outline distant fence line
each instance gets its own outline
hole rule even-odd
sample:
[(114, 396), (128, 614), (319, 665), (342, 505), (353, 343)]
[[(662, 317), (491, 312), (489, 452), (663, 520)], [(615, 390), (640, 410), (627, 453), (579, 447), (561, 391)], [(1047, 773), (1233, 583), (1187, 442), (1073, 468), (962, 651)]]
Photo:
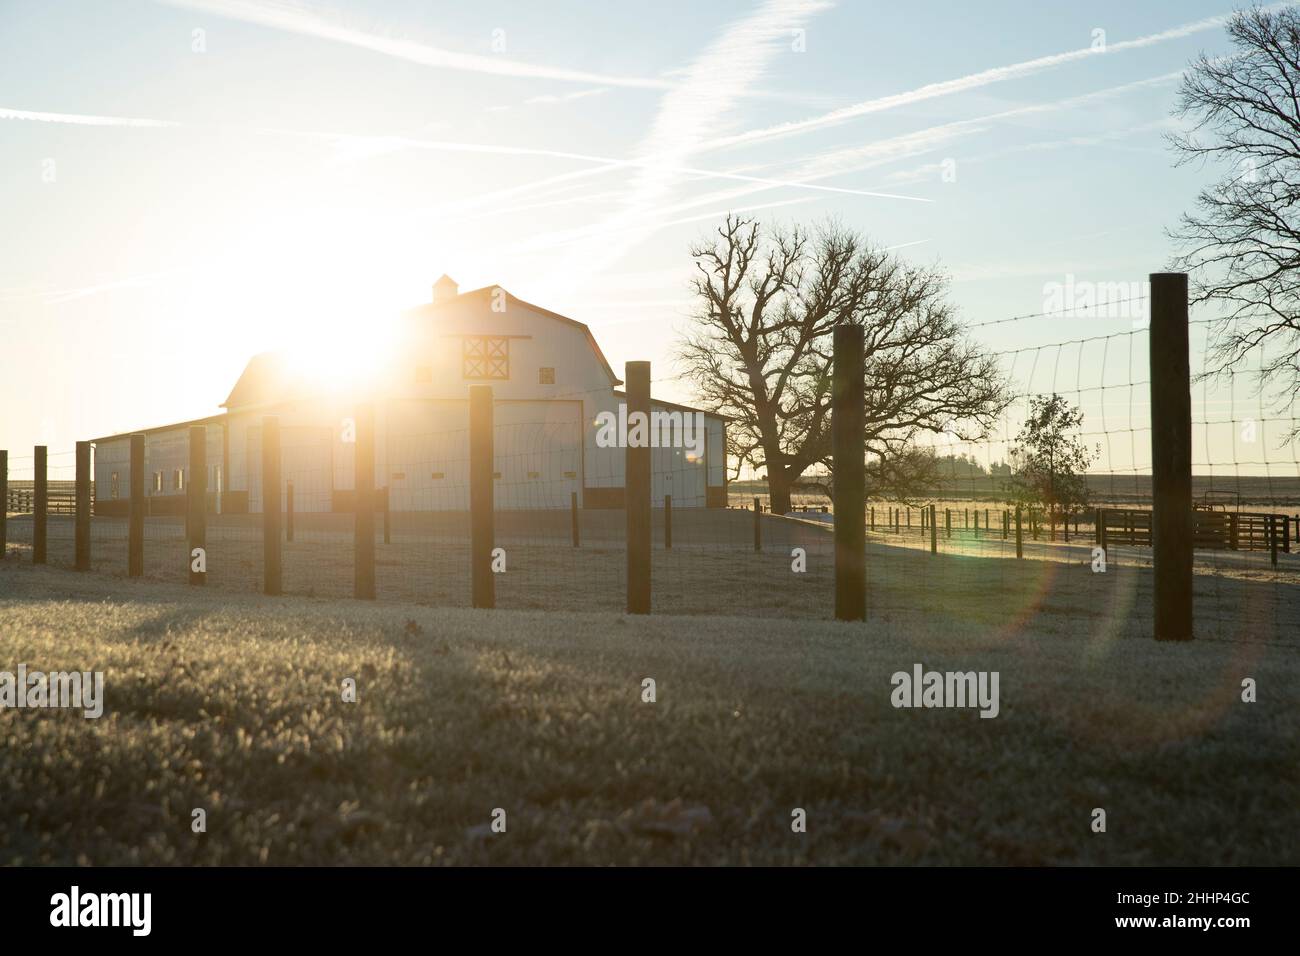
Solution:
[[(36, 491), (33, 482), (26, 482), (31, 487), (22, 487), (16, 482), (9, 487), (5, 496), (5, 509), (10, 514), (34, 513), (36, 499)], [(76, 494), (74, 489), (57, 489), (51, 486), (47, 492), (47, 510), (49, 514), (75, 514), (76, 504)]]
[[(1106, 542), (1151, 548), (1151, 509), (1096, 507), (1054, 513), (1035, 507), (1022, 510), (1022, 523), (1029, 538), (1069, 543), (1089, 537), (1100, 546)], [(1192, 514), (1195, 551), (1292, 551), (1292, 542), (1300, 539), (1300, 514), (1213, 511), (1194, 507)], [(882, 535), (926, 534), (931, 508), (935, 509), (944, 538), (952, 538), (952, 531), (967, 532), (973, 540), (994, 537), (1009, 541), (1013, 534), (1015, 508), (955, 508), (924, 504), (873, 504), (868, 507), (868, 531)], [(794, 513), (816, 514), (825, 509), (806, 506)]]

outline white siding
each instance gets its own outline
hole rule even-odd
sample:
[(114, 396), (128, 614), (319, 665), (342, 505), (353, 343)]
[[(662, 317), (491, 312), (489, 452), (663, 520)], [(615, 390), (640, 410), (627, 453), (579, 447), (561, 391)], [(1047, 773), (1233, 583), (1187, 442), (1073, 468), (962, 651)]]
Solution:
[(550, 402), (497, 402), (494, 407), (494, 472), (501, 476), (494, 482), (494, 503), (497, 510), (568, 509), (572, 492), (581, 492), (582, 450), (581, 404), (575, 400)]
[[(190, 426), (182, 425), (148, 432), (145, 439), (144, 472), (144, 492), (146, 497), (183, 494), (190, 482), (189, 453)], [(96, 500), (112, 501), (112, 473), (118, 473), (118, 500), (128, 500), (130, 484), (130, 435), (126, 435), (95, 443), (93, 478)], [(205, 452), (209, 475), (213, 475), (212, 466), (220, 466), (222, 459), (222, 425), (218, 422), (206, 425), (206, 445)], [(183, 488), (177, 488), (175, 479), (177, 470), (183, 472)], [(155, 476), (162, 472), (162, 490), (156, 490)], [(213, 482), (209, 480), (208, 491), (216, 491)]]
[(386, 420), (388, 428), (383, 440), (388, 460), (385, 480), (390, 489), (390, 509), (394, 511), (468, 510), (468, 402), (398, 399), (388, 402)]

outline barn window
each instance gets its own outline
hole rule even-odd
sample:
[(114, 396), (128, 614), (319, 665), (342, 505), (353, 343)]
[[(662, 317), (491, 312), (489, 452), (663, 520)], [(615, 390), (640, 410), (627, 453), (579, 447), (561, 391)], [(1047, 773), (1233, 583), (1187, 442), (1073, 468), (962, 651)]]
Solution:
[(432, 366), (416, 366), (414, 373), (414, 381), (418, 384), (432, 383)]
[(463, 379), (505, 380), (509, 379), (509, 362), (508, 339), (502, 337), (480, 336), (468, 336), (463, 339), (462, 354)]
[(120, 477), (119, 472), (112, 472), (110, 479), (110, 498), (115, 499), (119, 498), (120, 482)]
[(174, 490), (179, 491), (184, 491), (184, 473), (183, 469), (176, 469), (174, 473)]
[(552, 367), (543, 367), (539, 369), (539, 384), (546, 385), (555, 385), (555, 369)]
[(160, 494), (163, 489), (163, 471), (154, 472), (153, 479), (153, 491)]

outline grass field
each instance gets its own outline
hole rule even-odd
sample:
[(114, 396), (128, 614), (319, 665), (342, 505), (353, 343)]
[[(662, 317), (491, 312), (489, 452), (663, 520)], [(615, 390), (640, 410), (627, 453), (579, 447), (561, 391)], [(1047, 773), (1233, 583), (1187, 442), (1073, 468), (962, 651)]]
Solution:
[[(723, 510), (675, 511), (672, 552), (663, 550), (663, 512), (654, 515), (656, 605), (676, 612), (826, 617), (832, 579), (832, 538), (826, 529), (764, 515), (762, 553), (753, 552), (753, 515)], [(505, 550), (507, 573), (495, 577), (498, 607), (519, 609), (620, 610), (626, 606), (623, 512), (582, 511), (581, 548), (572, 548), (569, 512), (499, 512), (496, 523), (496, 543)], [(376, 533), (376, 585), (379, 599), (449, 607), (470, 605), (468, 515), (454, 513), (393, 515), (391, 544)], [(312, 597), (350, 597), (354, 581), (352, 515), (297, 515), (295, 541), (282, 543), (284, 592)], [(260, 515), (210, 517), (207, 530), (208, 586), (253, 593), (262, 590), (263, 548)], [(182, 518), (150, 517), (145, 521), (144, 576), (160, 581), (185, 582), (190, 562)], [(126, 519), (96, 518), (92, 525), (93, 568), (123, 575), (128, 564)], [(61, 566), (73, 565), (73, 519), (51, 515), (48, 527), (48, 561)], [(14, 552), (30, 561), (31, 519), (18, 517), (8, 524)], [(808, 573), (791, 574), (791, 548), (802, 547), (808, 555)]]
[[(98, 721), (68, 711), (0, 710), (0, 861), (7, 863), (145, 863), (976, 864), (1300, 864), (1300, 708), (1300, 606), (1294, 585), (1197, 578), (1234, 626), (1205, 630), (1189, 645), (1157, 645), (1149, 640), (1149, 573), (1136, 567), (1101, 576), (1064, 564), (936, 557), (873, 547), (871, 611), (867, 624), (732, 617), (475, 610), (253, 595), (0, 562), (1, 668), (104, 670), (106, 710)], [(890, 675), (919, 663), (936, 670), (997, 670), (1001, 676), (1000, 715), (987, 721), (971, 710), (892, 708)], [(357, 680), (359, 701), (343, 703), (338, 689), (346, 676)], [(1242, 678), (1258, 681), (1259, 703), (1240, 702)], [(191, 809), (207, 810), (207, 833), (190, 832)], [(507, 832), (489, 832), (492, 809), (507, 810)], [(1108, 813), (1107, 833), (1089, 831), (1096, 806)], [(790, 831), (795, 807), (807, 810), (807, 833)], [(657, 681), (657, 702), (641, 702), (646, 677)]]

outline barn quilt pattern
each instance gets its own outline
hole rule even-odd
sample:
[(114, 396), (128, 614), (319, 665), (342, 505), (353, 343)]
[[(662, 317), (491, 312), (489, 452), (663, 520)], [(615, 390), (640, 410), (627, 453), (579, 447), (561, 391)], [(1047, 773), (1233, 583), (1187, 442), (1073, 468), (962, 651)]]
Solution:
[(508, 339), (499, 337), (476, 336), (463, 338), (462, 357), (463, 378), (468, 379), (509, 380), (509, 360)]

